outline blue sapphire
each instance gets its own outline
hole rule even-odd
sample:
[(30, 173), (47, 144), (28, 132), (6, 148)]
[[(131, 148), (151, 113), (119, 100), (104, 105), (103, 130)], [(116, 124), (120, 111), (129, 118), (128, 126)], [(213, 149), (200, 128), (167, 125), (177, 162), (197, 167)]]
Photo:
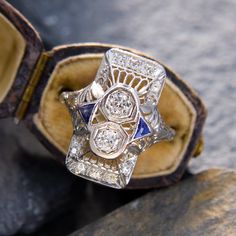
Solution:
[(144, 136), (145, 136), (151, 133), (151, 131), (149, 127), (146, 122), (145, 122), (143, 118), (140, 117), (137, 130), (134, 136), (134, 139), (141, 138)]
[(78, 109), (82, 117), (86, 123), (88, 123), (94, 107), (95, 105), (95, 103), (91, 104), (89, 104), (82, 106), (78, 107)]

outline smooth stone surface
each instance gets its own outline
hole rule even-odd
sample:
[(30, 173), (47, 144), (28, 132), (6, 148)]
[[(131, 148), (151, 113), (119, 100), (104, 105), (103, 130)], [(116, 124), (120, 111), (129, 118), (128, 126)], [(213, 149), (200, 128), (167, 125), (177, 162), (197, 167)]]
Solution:
[[(0, 127), (0, 158), (1, 162), (0, 167), (0, 236), (12, 235), (18, 232), (28, 233), (33, 231), (56, 215), (64, 211), (68, 200), (68, 193), (70, 192), (72, 183), (72, 176), (68, 175), (63, 167), (53, 160), (38, 154), (31, 155), (23, 150), (23, 145), (32, 145), (35, 141), (26, 138), (21, 143), (17, 138), (18, 132), (15, 136), (10, 130), (4, 129), (8, 127), (6, 121), (2, 121)], [(22, 138), (27, 133), (19, 127), (15, 127), (16, 131), (19, 131)], [(34, 151), (37, 151), (36, 144)], [(4, 122), (6, 126), (3, 126)]]
[(110, 235), (117, 236), (132, 235), (137, 236), (141, 235), (180, 236), (221, 236), (223, 235), (232, 236), (236, 235), (236, 226), (235, 222), (236, 214), (236, 172), (232, 171), (212, 169), (191, 177), (185, 180), (173, 187), (151, 192), (144, 196), (113, 212), (96, 222), (87, 226), (71, 235), (72, 236), (93, 236), (91, 235), (102, 236)]

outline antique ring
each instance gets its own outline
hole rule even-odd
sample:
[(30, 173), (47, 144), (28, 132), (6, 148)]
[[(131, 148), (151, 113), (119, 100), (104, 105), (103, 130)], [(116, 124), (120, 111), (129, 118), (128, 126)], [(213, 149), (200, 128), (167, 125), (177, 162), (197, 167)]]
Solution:
[(106, 52), (93, 82), (86, 87), (78, 91), (68, 92), (61, 93), (61, 99), (66, 105), (72, 117), (73, 125), (73, 134), (66, 160), (66, 166), (73, 174), (113, 188), (124, 188), (129, 182), (139, 154), (152, 145), (160, 141), (173, 139), (175, 131), (167, 126), (161, 117), (158, 111), (157, 106), (165, 81), (166, 75), (165, 70), (162, 65), (155, 61), (118, 48), (112, 48)]

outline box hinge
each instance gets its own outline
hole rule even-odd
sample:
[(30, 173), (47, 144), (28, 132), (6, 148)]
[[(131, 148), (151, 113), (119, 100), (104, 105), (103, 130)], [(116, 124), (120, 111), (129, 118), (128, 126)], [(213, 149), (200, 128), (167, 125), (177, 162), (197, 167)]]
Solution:
[(204, 140), (203, 136), (201, 136), (195, 148), (193, 155), (194, 158), (197, 158), (199, 156), (201, 156), (199, 155), (203, 152), (204, 146)]
[(49, 53), (45, 52), (43, 52), (40, 56), (40, 57), (37, 63), (36, 68), (33, 73), (31, 78), (25, 90), (21, 100), (17, 108), (15, 115), (15, 123), (19, 123), (24, 117), (26, 113), (29, 103), (38, 84), (43, 70), (46, 63), (49, 57)]

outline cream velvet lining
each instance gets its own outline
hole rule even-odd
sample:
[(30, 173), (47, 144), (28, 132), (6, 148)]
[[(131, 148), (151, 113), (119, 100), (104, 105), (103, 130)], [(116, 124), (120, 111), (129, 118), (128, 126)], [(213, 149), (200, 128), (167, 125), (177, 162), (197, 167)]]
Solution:
[(23, 57), (26, 45), (24, 38), (22, 36), (9, 20), (4, 16), (0, 13), (0, 102), (2, 102), (6, 96), (10, 89), (13, 83), (19, 66)]
[[(39, 130), (44, 134), (51, 143), (64, 153), (66, 154), (72, 134), (72, 126), (70, 116), (65, 106), (59, 102), (59, 96), (60, 91), (65, 89), (70, 90), (75, 90), (83, 88), (91, 82), (94, 78), (102, 57), (102, 54), (87, 54), (68, 58), (62, 61), (55, 68), (44, 91), (40, 105), (39, 113), (34, 115), (34, 121)], [(163, 117), (167, 124), (176, 130), (176, 136), (172, 142), (164, 142), (154, 145), (141, 154), (139, 158), (135, 169), (132, 178), (140, 178), (151, 177), (169, 174), (176, 170), (180, 163), (186, 150), (187, 145), (192, 134), (196, 116), (195, 111), (182, 92), (168, 79), (161, 97), (158, 107)]]

